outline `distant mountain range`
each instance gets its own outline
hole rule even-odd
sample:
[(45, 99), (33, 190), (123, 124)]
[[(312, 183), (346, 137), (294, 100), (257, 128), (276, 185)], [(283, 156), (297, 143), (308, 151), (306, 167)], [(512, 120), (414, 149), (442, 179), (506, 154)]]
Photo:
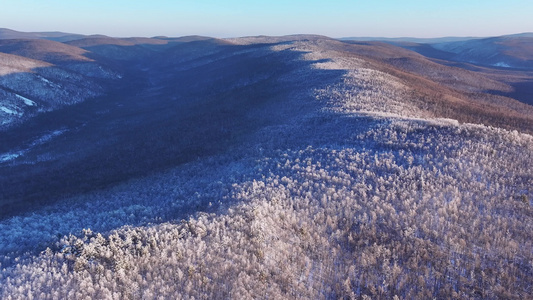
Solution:
[[(88, 35), (67, 33), (63, 32), (22, 32), (9, 29), (5, 28), (0, 28), (0, 39), (42, 39), (60, 42), (68, 42), (88, 38), (104, 38), (102, 39), (111, 38), (107, 36), (99, 34)], [(183, 41), (189, 41), (203, 38), (199, 36), (189, 36), (179, 38)], [(162, 36), (158, 36), (152, 38), (158, 40), (172, 40), (176, 38)], [(126, 38), (126, 40), (147, 40), (150, 38), (146, 38), (140, 37), (141, 38), (132, 37), (130, 38)]]
[(402, 42), (421, 43), (428, 44), (448, 42), (453, 42), (470, 40), (475, 39), (480, 39), (480, 37), (451, 37), (429, 38), (402, 37), (393, 38), (379, 37), (344, 37), (339, 40), (346, 41), (377, 41), (395, 43)]
[[(459, 42), (463, 41), (489, 38), (487, 37), (465, 37), (451, 36), (449, 37), (427, 38), (405, 37), (388, 38), (386, 37), (346, 37), (340, 38), (340, 40), (351, 41), (374, 41), (391, 42), (396, 43), (407, 42), (425, 44), (445, 43), (452, 42)], [(526, 32), (528, 33), (512, 34), (508, 35), (500, 36), (501, 38), (505, 37), (509, 38), (514, 37), (533, 37), (533, 32)]]
[(533, 33), (522, 33), (517, 34), (486, 38), (472, 37), (452, 37), (420, 39), (421, 38), (344, 38), (340, 40), (353, 41), (379, 41), (388, 43), (412, 50), (429, 57), (434, 58), (481, 65), (508, 68), (529, 69), (533, 69)]
[(44, 39), (62, 42), (79, 39), (87, 36), (78, 34), (73, 34), (61, 32), (22, 32), (4, 28), (0, 28), (0, 39)]

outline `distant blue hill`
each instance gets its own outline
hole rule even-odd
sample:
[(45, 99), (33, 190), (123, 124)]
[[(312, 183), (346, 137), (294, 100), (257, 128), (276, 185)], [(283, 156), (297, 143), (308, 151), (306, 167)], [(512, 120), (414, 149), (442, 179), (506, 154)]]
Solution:
[(22, 32), (9, 29), (5, 28), (0, 28), (0, 39), (44, 39), (62, 42), (70, 41), (86, 37), (85, 35), (68, 33), (60, 32)]
[(429, 38), (425, 38), (403, 37), (394, 38), (378, 37), (344, 37), (339, 39), (343, 41), (377, 41), (398, 43), (399, 42), (422, 43), (431, 44), (435, 43), (452, 42), (463, 41), (475, 39), (480, 39), (480, 37), (451, 37)]
[[(488, 37), (451, 37), (429, 38), (400, 37), (395, 38), (377, 37), (344, 37), (339, 39), (343, 41), (379, 41), (393, 43), (400, 43), (404, 42), (424, 44), (448, 43), (453, 42), (459, 42), (471, 40), (484, 39)], [(526, 32), (528, 33), (524, 33), (505, 35), (499, 37), (533, 37), (533, 32)]]

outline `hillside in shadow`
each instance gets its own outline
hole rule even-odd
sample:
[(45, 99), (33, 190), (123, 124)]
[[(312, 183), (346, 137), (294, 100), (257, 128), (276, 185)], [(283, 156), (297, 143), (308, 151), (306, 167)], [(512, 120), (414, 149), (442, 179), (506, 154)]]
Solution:
[[(293, 95), (314, 86), (320, 86), (339, 78), (343, 72), (333, 71), (313, 71), (314, 79), (290, 87), (279, 82), (278, 78), (295, 71), (310, 68), (313, 62), (299, 60), (300, 53), (290, 52), (278, 53), (270, 51), (267, 46), (240, 46), (215, 44), (211, 41), (202, 41), (168, 49), (162, 53), (152, 54), (152, 58), (128, 69), (120, 69), (125, 76), (103, 96), (37, 116), (17, 127), (0, 133), (1, 149), (4, 153), (22, 151), (24, 155), (2, 164), (1, 193), (3, 217), (26, 210), (32, 210), (61, 198), (109, 187), (136, 177), (144, 176), (204, 157), (223, 152), (240, 143), (250, 134), (268, 125), (281, 124), (304, 114), (314, 107), (294, 107), (293, 101), (288, 101)], [(32, 146), (42, 135), (59, 130), (63, 132), (50, 142)], [(184, 58), (188, 52), (196, 56), (180, 61), (166, 59), (177, 55)], [(123, 51), (131, 51), (137, 55), (138, 49), (123, 45)], [(197, 53), (197, 48), (206, 52), (202, 55)]]

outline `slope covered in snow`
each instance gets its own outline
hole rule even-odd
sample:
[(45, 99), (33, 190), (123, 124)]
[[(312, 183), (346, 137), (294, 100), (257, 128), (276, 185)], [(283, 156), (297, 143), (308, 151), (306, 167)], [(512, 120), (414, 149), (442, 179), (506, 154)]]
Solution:
[(95, 61), (86, 57), (86, 50), (61, 43), (45, 40), (0, 40), (0, 106), (4, 108), (0, 110), (0, 123), (2, 128), (26, 121), (39, 113), (58, 109), (66, 105), (72, 105), (104, 94), (108, 83), (118, 79), (120, 75), (105, 63)]
[[(291, 36), (287, 37), (252, 37), (226, 40), (206, 39), (147, 47), (131, 45), (89, 45), (125, 74), (107, 96), (64, 107), (0, 134), (0, 165), (3, 213), (0, 223), (0, 298), (57, 298), (146, 299), (169, 298), (234, 299), (258, 298), (281, 299), (368, 299), (495, 298), (522, 299), (531, 294), (533, 197), (532, 193), (533, 115), (530, 106), (486, 90), (490, 87), (504, 91), (509, 85), (485, 74), (441, 64), (406, 50), (381, 44), (345, 43), (319, 36)], [(30, 95), (22, 93), (13, 96), (23, 105)], [(129, 53), (120, 60), (112, 61), (121, 50)], [(144, 59), (133, 59), (140, 52)]]

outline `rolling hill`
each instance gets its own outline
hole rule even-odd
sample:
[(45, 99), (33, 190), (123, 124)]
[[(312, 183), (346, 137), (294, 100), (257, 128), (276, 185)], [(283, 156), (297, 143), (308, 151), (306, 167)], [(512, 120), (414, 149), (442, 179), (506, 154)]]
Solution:
[(505, 68), (514, 68), (531, 69), (531, 52), (533, 33), (523, 33), (486, 38), (478, 37), (454, 37), (432, 38), (391, 38), (369, 37), (355, 37), (343, 38), (340, 40), (349, 42), (353, 41), (366, 42), (382, 42), (405, 47), (418, 52), (423, 51), (424, 55), (437, 58)]
[(85, 37), (85, 35), (60, 32), (22, 32), (9, 29), (5, 28), (0, 28), (0, 39), (43, 39), (64, 42), (81, 38)]
[(457, 61), (468, 62), (476, 64), (506, 68), (529, 69), (533, 69), (533, 37), (529, 36), (505, 36), (501, 37), (473, 40), (461, 42), (438, 43), (433, 45), (434, 48), (455, 54), (452, 59)]

